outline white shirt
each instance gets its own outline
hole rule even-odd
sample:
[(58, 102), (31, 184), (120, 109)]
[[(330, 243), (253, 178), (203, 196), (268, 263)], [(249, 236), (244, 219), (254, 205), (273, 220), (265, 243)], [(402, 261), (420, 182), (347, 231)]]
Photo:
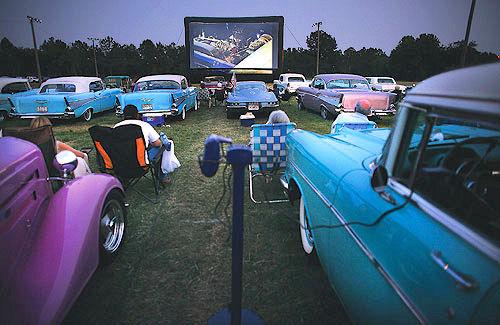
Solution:
[(152, 143), (159, 139), (160, 137), (157, 131), (148, 123), (140, 120), (130, 119), (126, 119), (121, 122), (117, 123), (114, 127), (116, 127), (124, 125), (138, 125), (141, 127), (142, 131), (146, 144), (146, 149)]

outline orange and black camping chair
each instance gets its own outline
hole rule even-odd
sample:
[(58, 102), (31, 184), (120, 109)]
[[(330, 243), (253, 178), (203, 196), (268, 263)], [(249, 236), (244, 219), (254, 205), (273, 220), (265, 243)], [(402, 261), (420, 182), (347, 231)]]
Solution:
[(159, 180), (159, 174), (160, 162), (159, 158), (149, 162), (147, 156), (145, 140), (140, 126), (136, 125), (125, 125), (114, 128), (99, 126), (94, 126), (88, 129), (95, 146), (98, 166), (100, 171), (114, 175), (121, 181), (126, 190), (131, 189), (148, 200), (154, 202), (152, 199), (134, 188), (134, 187), (143, 177), (152, 181), (154, 188), (155, 195), (158, 195), (160, 183)]

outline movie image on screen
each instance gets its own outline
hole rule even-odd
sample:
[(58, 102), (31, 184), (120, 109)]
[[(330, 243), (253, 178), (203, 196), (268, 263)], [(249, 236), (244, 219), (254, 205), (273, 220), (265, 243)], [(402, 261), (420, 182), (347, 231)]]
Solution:
[(279, 22), (223, 22), (219, 23), (197, 22), (189, 22), (190, 58), (190, 69), (197, 69), (278, 69), (278, 40)]

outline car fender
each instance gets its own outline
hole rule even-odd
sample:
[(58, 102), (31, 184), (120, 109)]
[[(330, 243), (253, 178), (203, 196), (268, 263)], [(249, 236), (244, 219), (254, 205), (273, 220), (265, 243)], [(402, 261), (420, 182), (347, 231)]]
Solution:
[(116, 189), (123, 193), (123, 189), (119, 181), (110, 175), (100, 174), (91, 174), (74, 180), (66, 184), (58, 191), (54, 195), (48, 206), (46, 214), (34, 240), (31, 252), (25, 261), (24, 271), (16, 275), (14, 287), (10, 295), (9, 305), (2, 313), (6, 311), (16, 311), (11, 315), (6, 315), (8, 323), (38, 323), (45, 324), (60, 323), (96, 269), (99, 261), (99, 224), (100, 216), (106, 197), (112, 190)]

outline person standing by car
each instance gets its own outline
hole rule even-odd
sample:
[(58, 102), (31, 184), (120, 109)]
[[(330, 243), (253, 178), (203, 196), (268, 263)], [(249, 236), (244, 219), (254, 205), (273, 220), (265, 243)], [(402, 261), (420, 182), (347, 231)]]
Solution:
[[(137, 125), (141, 127), (141, 128), (146, 145), (147, 154), (149, 159), (153, 159), (157, 157), (158, 154), (162, 154), (160, 149), (162, 145), (168, 146), (164, 143), (163, 143), (161, 138), (157, 131), (148, 123), (141, 120), (141, 116), (138, 112), (137, 107), (133, 105), (126, 105), (123, 111), (124, 120), (114, 125), (114, 128), (125, 125)], [(169, 184), (171, 180), (170, 176), (162, 171), (160, 167), (160, 181), (164, 184)]]
[(357, 102), (355, 106), (355, 113), (343, 113), (339, 114), (332, 124), (331, 128), (332, 132), (335, 130), (336, 125), (350, 123), (355, 123), (360, 124), (364, 123), (368, 124), (372, 124), (374, 122), (369, 121), (368, 117), (371, 113), (371, 106), (369, 100), (363, 99)]
[(219, 101), (222, 106), (222, 104), (225, 98), (225, 90), (223, 86), (222, 82), (219, 81), (217, 85), (217, 87), (215, 91), (215, 106), (219, 105), (218, 104)]

